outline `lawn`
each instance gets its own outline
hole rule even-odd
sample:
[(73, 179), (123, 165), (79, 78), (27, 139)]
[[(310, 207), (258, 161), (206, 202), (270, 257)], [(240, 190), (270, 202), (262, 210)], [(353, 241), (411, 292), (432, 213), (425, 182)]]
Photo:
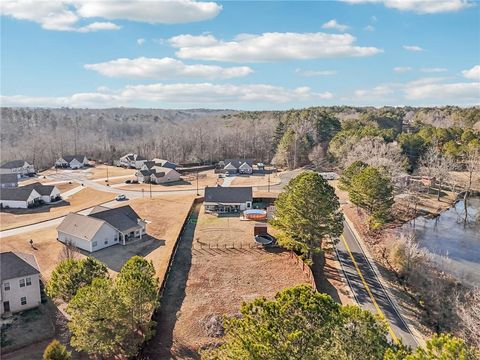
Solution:
[[(110, 177), (125, 176), (129, 175), (133, 176), (137, 170), (135, 169), (131, 169), (113, 166), (108, 166), (108, 176)], [(107, 165), (98, 165), (94, 167), (89, 169), (88, 169), (90, 174), (88, 178), (91, 180), (107, 178)]]
[(212, 316), (231, 315), (237, 314), (242, 303), (260, 296), (273, 297), (276, 292), (292, 286), (308, 282), (307, 277), (298, 266), (294, 265), (287, 252), (277, 249), (266, 251), (255, 246), (253, 242), (253, 230), (254, 222), (242, 221), (237, 217), (225, 217), (219, 218), (204, 214), (202, 206), (198, 220), (192, 220), (192, 232), (196, 222), (196, 227), (192, 237), (187, 230), (186, 237), (180, 242), (161, 306), (161, 311), (156, 320), (158, 324), (157, 336), (149, 343), (144, 355), (150, 358), (198, 358), (198, 349), (208, 344), (218, 343), (221, 339), (208, 336), (204, 325)]
[[(255, 174), (251, 175), (239, 175), (235, 176), (230, 186), (268, 186), (268, 175), (260, 174)], [(280, 182), (280, 179), (277, 174), (270, 174), (270, 185), (276, 184)]]
[[(184, 220), (190, 208), (193, 198), (192, 196), (172, 196), (152, 199), (135, 199), (129, 203), (140, 216), (150, 222), (147, 226), (147, 236), (142, 241), (138, 241), (126, 246), (117, 245), (92, 253), (93, 256), (106, 263), (113, 273), (118, 272), (125, 261), (135, 255), (141, 255), (153, 261), (158, 276), (163, 278), (170, 254)], [(39, 265), (43, 278), (48, 279), (52, 271), (62, 258), (63, 245), (56, 240), (57, 236), (56, 225), (43, 229), (7, 237), (1, 239), (2, 251), (16, 251), (34, 254)], [(28, 244), (31, 238), (34, 242), (34, 249)], [(83, 252), (78, 254), (79, 258), (88, 254)]]
[[(196, 174), (189, 175), (183, 176), (181, 181), (163, 184), (152, 184), (151, 186), (152, 192), (156, 191), (177, 190), (195, 190), (197, 186), (196, 178)], [(199, 172), (198, 187), (199, 189), (203, 189), (207, 186), (215, 186), (223, 183), (223, 179), (219, 179), (217, 175), (211, 170), (207, 171)], [(126, 190), (133, 190), (140, 191), (143, 189), (146, 193), (150, 191), (150, 184), (125, 184), (124, 186), (120, 186), (115, 188)]]
[(9, 209), (8, 212), (4, 209), (0, 214), (0, 230), (4, 230), (16, 227), (23, 226), (39, 222), (66, 215), (71, 212), (76, 212), (114, 199), (115, 194), (91, 189), (90, 188), (86, 188), (73, 195), (66, 200), (58, 204), (41, 206), (33, 209)]

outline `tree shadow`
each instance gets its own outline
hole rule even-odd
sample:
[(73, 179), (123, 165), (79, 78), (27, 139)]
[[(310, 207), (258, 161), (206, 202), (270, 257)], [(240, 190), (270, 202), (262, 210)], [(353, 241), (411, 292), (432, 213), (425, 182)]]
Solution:
[(196, 204), (192, 213), (189, 219), (195, 221), (188, 221), (179, 240), (177, 250), (167, 277), (164, 290), (161, 297), (160, 306), (153, 316), (153, 320), (157, 323), (156, 332), (154, 336), (150, 341), (146, 343), (137, 359), (167, 359), (176, 358), (172, 351), (172, 346), (174, 345), (173, 336), (174, 329), (177, 319), (177, 315), (180, 310), (186, 295), (186, 289), (189, 273), (192, 263), (192, 245), (197, 221), (201, 204)]
[(342, 281), (339, 274), (338, 270), (330, 265), (326, 262), (324, 253), (314, 254), (313, 264), (311, 267), (315, 283), (318, 291), (326, 294), (330, 295), (335, 302), (341, 303), (340, 297), (336, 288), (330, 281), (329, 279), (335, 279), (341, 282)]
[(160, 247), (165, 245), (165, 240), (156, 238), (145, 234), (141, 240), (137, 240), (124, 246), (119, 244), (114, 245), (91, 253), (84, 251), (79, 251), (85, 255), (93, 257), (102, 262), (109, 268), (117, 272), (119, 272), (127, 260), (136, 255), (144, 257)]
[(11, 208), (7, 208), (3, 207), (0, 212), (12, 214), (17, 215), (29, 215), (33, 214), (49, 212), (53, 208), (57, 208), (67, 206), (71, 205), (69, 204), (71, 203), (65, 200), (64, 200), (51, 204), (47, 204), (41, 205), (37, 207), (24, 209)]

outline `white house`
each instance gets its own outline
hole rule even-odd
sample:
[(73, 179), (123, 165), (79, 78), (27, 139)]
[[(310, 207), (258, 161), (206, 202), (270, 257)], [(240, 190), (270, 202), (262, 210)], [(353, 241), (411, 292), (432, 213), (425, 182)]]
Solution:
[(20, 187), (18, 188), (3, 188), (0, 192), (0, 207), (5, 208), (27, 208), (41, 203), (41, 199), (42, 197), (35, 189), (26, 187)]
[(59, 189), (56, 186), (52, 185), (44, 185), (38, 182), (34, 182), (36, 183), (29, 184), (22, 187), (22, 188), (33, 189), (41, 196), (41, 200), (45, 203), (50, 203), (52, 202), (61, 200), (61, 197)]
[(126, 167), (130, 168), (141, 169), (143, 165), (147, 160), (146, 158), (140, 155), (132, 153), (130, 153), (121, 157), (118, 162), (120, 166)]
[(100, 206), (95, 207), (89, 215), (82, 215), (75, 213), (69, 213), (57, 228), (58, 235), (57, 238), (60, 242), (72, 244), (78, 248), (90, 252), (94, 252), (113, 245), (120, 244), (125, 245), (130, 241), (137, 239), (141, 239), (146, 232), (146, 224), (129, 205), (111, 209)]
[(252, 187), (224, 187), (219, 186), (215, 187), (205, 187), (204, 205), (206, 213), (223, 213), (238, 212), (251, 209), (253, 200), (252, 191)]
[(9, 173), (11, 174), (0, 174), (0, 188), (16, 188), (18, 185), (18, 178), (17, 174)]
[(181, 175), (175, 170), (171, 168), (167, 168), (155, 166), (150, 169), (144, 169), (140, 170), (136, 173), (137, 181), (145, 183), (152, 182), (150, 183), (160, 184), (173, 182), (181, 180)]
[(223, 161), (219, 162), (219, 166), (221, 167), (227, 172), (231, 174), (252, 174), (253, 172), (253, 160), (249, 159), (226, 159)]
[(24, 160), (14, 160), (5, 163), (0, 166), (0, 174), (16, 174), (18, 178), (29, 176), (35, 174), (35, 170), (33, 165), (30, 164)]
[(84, 155), (65, 155), (58, 159), (55, 163), (55, 167), (68, 168), (75, 169), (82, 168), (87, 165), (88, 165), (88, 160), (86, 156)]
[(158, 158), (155, 158), (152, 160), (156, 166), (173, 169), (175, 169), (178, 167), (177, 164), (171, 162), (167, 160)]
[(9, 252), (1, 252), (0, 257), (1, 271), (0, 276), (1, 280), (0, 301), (2, 305), (0, 310), (2, 315), (5, 313), (13, 313), (33, 308), (39, 306), (41, 302), (40, 279), (40, 272), (34, 256), (29, 254)]

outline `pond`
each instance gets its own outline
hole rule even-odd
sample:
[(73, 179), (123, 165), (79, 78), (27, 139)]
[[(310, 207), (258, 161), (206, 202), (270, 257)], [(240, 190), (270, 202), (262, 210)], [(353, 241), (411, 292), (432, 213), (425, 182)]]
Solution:
[(403, 230), (414, 231), (421, 246), (427, 249), (432, 253), (433, 259), (442, 270), (453, 275), (459, 280), (466, 285), (475, 286), (480, 286), (480, 197), (473, 197), (467, 200), (467, 210), (465, 213), (465, 204), (463, 200), (457, 202), (454, 207), (440, 214), (437, 218), (431, 219), (420, 217), (406, 224), (402, 228)]

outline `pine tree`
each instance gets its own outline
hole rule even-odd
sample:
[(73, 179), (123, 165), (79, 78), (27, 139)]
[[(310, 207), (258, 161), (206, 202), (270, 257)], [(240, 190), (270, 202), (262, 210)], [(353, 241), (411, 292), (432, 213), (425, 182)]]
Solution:
[(323, 241), (338, 237), (343, 231), (343, 216), (339, 209), (339, 202), (333, 188), (318, 173), (310, 172), (303, 172), (289, 182), (284, 191), (275, 202), (275, 219), (271, 221), (272, 225), (281, 231), (279, 238), (279, 243), (287, 248), (302, 253), (309, 263), (313, 261), (313, 254), (321, 250)]

